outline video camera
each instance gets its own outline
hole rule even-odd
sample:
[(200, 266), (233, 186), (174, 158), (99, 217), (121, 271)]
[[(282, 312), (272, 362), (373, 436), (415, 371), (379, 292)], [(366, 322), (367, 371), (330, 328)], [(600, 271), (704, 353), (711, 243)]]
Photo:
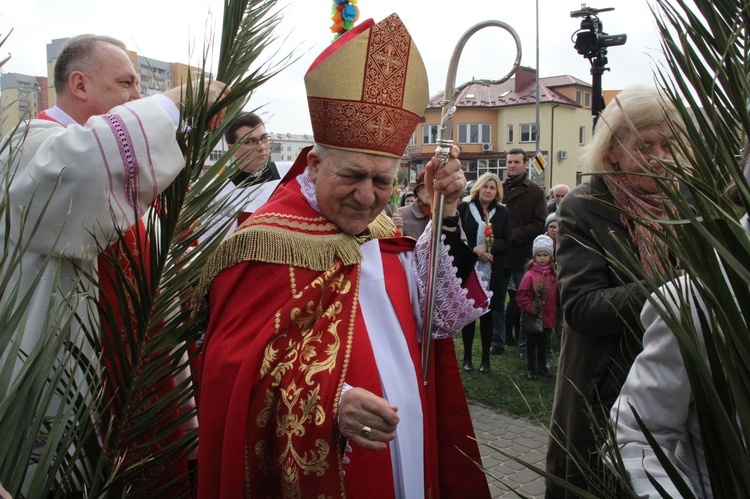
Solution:
[(603, 63), (606, 64), (606, 57), (607, 47), (623, 45), (627, 42), (627, 35), (623, 34), (613, 35), (609, 35), (603, 32), (603, 26), (598, 17), (599, 13), (615, 10), (612, 8), (607, 8), (599, 9), (588, 7), (583, 4), (581, 9), (570, 13), (571, 18), (583, 17), (579, 30), (574, 33), (575, 37), (574, 47), (578, 53), (588, 59), (591, 59), (599, 57), (603, 58)]

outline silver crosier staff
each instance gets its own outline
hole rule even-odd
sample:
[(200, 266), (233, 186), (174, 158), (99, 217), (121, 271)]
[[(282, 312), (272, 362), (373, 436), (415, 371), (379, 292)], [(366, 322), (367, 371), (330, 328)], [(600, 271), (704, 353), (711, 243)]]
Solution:
[[(440, 161), (435, 174), (448, 162), (451, 148), (453, 144), (452, 136), (453, 118), (456, 108), (455, 103), (456, 99), (463, 87), (455, 89), (455, 83), (459, 60), (464, 47), (469, 38), (478, 31), (487, 27), (498, 27), (507, 31), (511, 34), (515, 42), (517, 50), (515, 61), (510, 72), (498, 80), (482, 80), (469, 82), (485, 85), (498, 84), (509, 79), (516, 71), (520, 64), (522, 52), (520, 38), (513, 28), (503, 22), (495, 20), (488, 20), (475, 24), (461, 36), (454, 50), (449, 64), (444, 95), (445, 99), (442, 103), (442, 113), (440, 131), (440, 137), (437, 141), (436, 155)], [(423, 371), (423, 383), (427, 385), (434, 313), (436, 284), (438, 268), (443, 217), (444, 195), (440, 192), (433, 195), (432, 206), (432, 236), (429, 257), (429, 269), (426, 293), (426, 304), (423, 317), (422, 346), (421, 350)]]

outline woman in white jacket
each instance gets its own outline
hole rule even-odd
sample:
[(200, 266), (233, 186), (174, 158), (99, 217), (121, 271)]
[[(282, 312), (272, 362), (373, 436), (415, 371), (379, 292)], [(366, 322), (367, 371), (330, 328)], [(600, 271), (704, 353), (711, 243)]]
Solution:
[[(648, 477), (647, 473), (653, 476), (672, 497), (681, 496), (657, 458), (655, 453), (639, 426), (633, 413), (632, 406), (658, 443), (661, 449), (691, 487), (696, 497), (712, 498), (711, 488), (690, 385), (677, 338), (655, 308), (648, 301), (641, 314), (641, 321), (645, 328), (643, 352), (636, 358), (618, 399), (611, 410), (611, 420), (616, 432), (616, 438), (620, 453), (631, 484), (638, 497), (662, 497)], [(683, 280), (677, 284), (671, 283), (662, 288), (665, 295), (677, 299), (687, 284)], [(695, 306), (691, 307), (700, 338), (701, 333)]]
[[(671, 497), (681, 497), (680, 493), (661, 464), (634, 416), (634, 409), (669, 460), (675, 467), (697, 498), (712, 498), (713, 494), (700, 433), (697, 410), (677, 337), (650, 301), (645, 305), (640, 317), (645, 330), (642, 353), (636, 358), (618, 399), (611, 410), (611, 422), (615, 431), (616, 442), (631, 484), (638, 497), (662, 497), (649, 478), (650, 474)], [(677, 318), (681, 309), (691, 311), (697, 339), (703, 348), (703, 334), (699, 313), (706, 310), (705, 304), (693, 293), (688, 279), (683, 277), (661, 288), (663, 306), (671, 308)], [(750, 232), (750, 219), (746, 214), (741, 221), (745, 229)], [(750, 160), (744, 168), (745, 177), (750, 181)], [(605, 444), (604, 455), (612, 452)]]

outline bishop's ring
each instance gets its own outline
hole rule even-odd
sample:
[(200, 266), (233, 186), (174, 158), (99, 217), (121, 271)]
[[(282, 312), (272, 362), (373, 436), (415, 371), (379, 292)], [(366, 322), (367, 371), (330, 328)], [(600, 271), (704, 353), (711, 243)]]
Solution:
[(363, 437), (368, 438), (370, 437), (372, 429), (368, 426), (365, 425), (360, 431), (360, 433)]

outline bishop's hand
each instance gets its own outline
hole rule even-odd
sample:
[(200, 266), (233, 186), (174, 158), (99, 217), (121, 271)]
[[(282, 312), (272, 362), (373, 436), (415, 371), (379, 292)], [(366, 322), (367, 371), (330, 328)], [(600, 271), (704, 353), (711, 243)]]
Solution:
[(386, 443), (395, 438), (395, 432), (399, 419), (397, 412), (398, 408), (390, 405), (388, 401), (362, 388), (351, 388), (342, 395), (339, 407), (339, 420), (338, 425), (340, 433), (351, 442), (365, 449), (375, 451), (386, 450)]

